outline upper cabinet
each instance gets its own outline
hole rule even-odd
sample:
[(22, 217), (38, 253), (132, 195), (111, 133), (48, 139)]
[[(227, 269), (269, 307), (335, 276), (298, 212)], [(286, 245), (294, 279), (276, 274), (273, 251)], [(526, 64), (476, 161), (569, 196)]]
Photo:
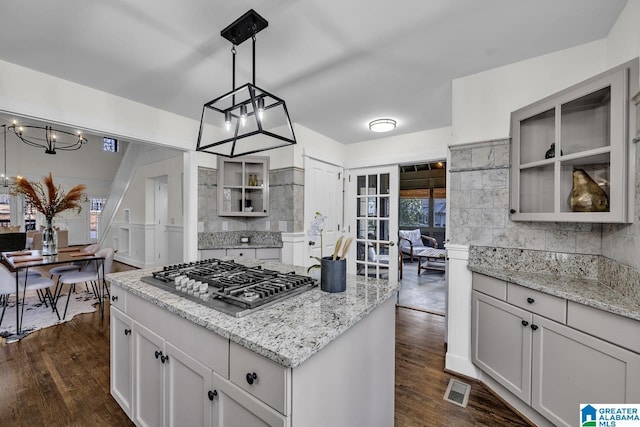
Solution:
[(635, 109), (631, 107), (630, 95), (638, 90), (638, 61), (634, 60), (579, 84), (512, 113), (511, 118), (512, 152), (511, 165), (511, 220), (623, 223), (633, 221), (634, 179), (634, 162), (632, 138), (635, 134)]
[(269, 157), (251, 157), (228, 159), (219, 156), (218, 161), (218, 215), (223, 216), (241, 216), (248, 217), (267, 216), (269, 204)]

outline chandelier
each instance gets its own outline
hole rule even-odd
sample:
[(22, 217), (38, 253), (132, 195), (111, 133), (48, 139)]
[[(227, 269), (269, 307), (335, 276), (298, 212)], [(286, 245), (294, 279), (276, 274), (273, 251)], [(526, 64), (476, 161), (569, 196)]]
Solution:
[[(294, 144), (296, 141), (290, 117), (284, 100), (255, 85), (255, 58), (256, 34), (268, 26), (268, 22), (252, 9), (221, 31), (221, 36), (232, 43), (232, 91), (206, 103), (203, 107), (196, 150), (229, 157), (235, 157), (259, 152)], [(250, 38), (252, 39), (252, 73), (253, 81), (237, 88), (235, 86), (235, 69), (236, 47)]]
[(76, 134), (61, 130), (57, 130), (50, 126), (24, 125), (20, 125), (15, 121), (8, 128), (23, 142), (28, 145), (39, 148), (44, 148), (46, 154), (56, 154), (57, 150), (61, 150), (68, 151), (77, 150), (88, 141), (79, 130)]

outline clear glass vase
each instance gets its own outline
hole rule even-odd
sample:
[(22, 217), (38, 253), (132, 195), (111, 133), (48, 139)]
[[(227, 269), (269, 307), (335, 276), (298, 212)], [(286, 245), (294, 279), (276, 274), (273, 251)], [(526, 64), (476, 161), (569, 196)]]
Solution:
[(42, 233), (42, 256), (51, 256), (57, 254), (57, 233), (56, 229), (52, 225), (52, 219), (47, 219), (46, 226)]

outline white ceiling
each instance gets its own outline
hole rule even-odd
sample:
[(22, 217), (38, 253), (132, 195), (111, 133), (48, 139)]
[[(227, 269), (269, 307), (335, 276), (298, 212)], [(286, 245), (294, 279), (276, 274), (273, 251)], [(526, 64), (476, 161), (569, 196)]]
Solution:
[[(606, 37), (627, 0), (306, 0), (179, 0), (168, 1), (146, 0), (27, 0), (1, 3), (3, 21), (0, 27), (0, 59), (199, 120), (202, 104), (231, 90), (231, 45), (219, 32), (252, 7), (270, 23), (257, 37), (257, 85), (284, 99), (293, 121), (345, 144), (378, 138), (365, 125), (376, 117), (393, 117), (400, 123), (393, 135), (449, 126), (451, 122), (451, 80), (456, 78)], [(239, 45), (237, 86), (250, 80), (251, 41)]]

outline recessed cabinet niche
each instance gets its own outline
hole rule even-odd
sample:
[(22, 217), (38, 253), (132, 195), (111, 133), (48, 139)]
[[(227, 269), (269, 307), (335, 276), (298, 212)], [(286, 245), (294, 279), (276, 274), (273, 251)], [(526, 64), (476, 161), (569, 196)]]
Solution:
[(223, 216), (237, 216), (252, 217), (267, 216), (269, 203), (269, 157), (250, 157), (227, 159), (219, 157), (218, 162), (218, 215)]
[(635, 133), (635, 109), (631, 108), (630, 94), (637, 92), (638, 78), (638, 61), (634, 60), (512, 113), (511, 118), (512, 149), (511, 170), (511, 220), (622, 223), (633, 221), (633, 179), (634, 174), (632, 137)]

